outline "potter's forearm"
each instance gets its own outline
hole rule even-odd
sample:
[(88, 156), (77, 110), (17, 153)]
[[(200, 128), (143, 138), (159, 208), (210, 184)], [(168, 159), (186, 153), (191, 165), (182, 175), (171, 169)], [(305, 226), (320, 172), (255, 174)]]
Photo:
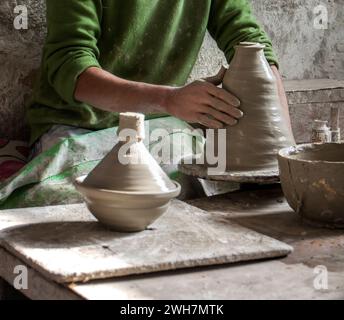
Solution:
[(147, 113), (152, 112), (166, 112), (166, 99), (168, 92), (172, 90), (170, 87), (153, 85), (125, 80), (115, 76), (99, 68), (91, 67), (81, 74), (77, 82), (74, 96), (76, 100), (87, 103), (102, 110), (113, 112), (122, 112), (126, 111)]
[(224, 90), (217, 88), (214, 84), (203, 81), (197, 81), (182, 87), (173, 87), (153, 85), (125, 80), (115, 76), (97, 67), (91, 67), (81, 74), (77, 82), (76, 89), (74, 95), (76, 100), (87, 103), (99, 109), (112, 112), (125, 112), (129, 111), (146, 113), (157, 112), (167, 113), (183, 120), (194, 123), (200, 123), (210, 128), (221, 128), (225, 125), (232, 125), (236, 124), (238, 119), (242, 117), (242, 112), (238, 109), (240, 102), (237, 98)]

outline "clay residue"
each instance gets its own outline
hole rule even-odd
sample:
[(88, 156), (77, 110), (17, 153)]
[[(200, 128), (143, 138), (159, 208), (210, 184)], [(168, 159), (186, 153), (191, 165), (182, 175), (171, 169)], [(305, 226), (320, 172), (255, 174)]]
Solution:
[(284, 193), (291, 207), (307, 222), (313, 225), (325, 227), (338, 228), (344, 228), (344, 166), (344, 144), (309, 144), (283, 150), (279, 153), (280, 176)]
[(324, 195), (327, 199), (331, 201), (335, 200), (336, 196), (338, 196), (336, 190), (328, 184), (328, 183), (325, 178), (311, 184), (313, 187), (318, 188), (325, 191)]

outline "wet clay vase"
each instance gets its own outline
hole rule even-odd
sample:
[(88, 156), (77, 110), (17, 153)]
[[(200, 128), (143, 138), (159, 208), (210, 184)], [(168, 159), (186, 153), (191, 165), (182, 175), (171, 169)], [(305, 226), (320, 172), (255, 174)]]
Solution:
[(168, 208), (171, 199), (177, 197), (180, 192), (180, 186), (176, 182), (172, 182), (166, 174), (157, 163), (146, 148), (143, 142), (144, 136), (144, 116), (136, 113), (122, 113), (120, 117), (120, 123), (118, 131), (119, 141), (112, 150), (87, 177), (79, 177), (74, 184), (84, 197), (89, 210), (100, 222), (114, 230), (122, 232), (131, 232), (142, 231), (164, 213)]
[(279, 163), (280, 177), (284, 194), (289, 204), (302, 218), (306, 222), (312, 225), (323, 227), (338, 228), (344, 228), (344, 144), (336, 143), (326, 143), (324, 144), (308, 144), (282, 149), (279, 153), (278, 159)]
[(259, 171), (278, 170), (277, 154), (280, 149), (289, 146), (295, 145), (295, 141), (293, 136), (288, 118), (287, 111), (283, 109), (280, 101), (276, 79), (264, 55), (264, 45), (253, 43), (240, 43), (235, 49), (235, 54), (225, 75), (223, 82), (223, 88), (227, 90), (240, 99), (241, 103), (240, 109), (244, 112), (244, 117), (240, 119), (237, 125), (227, 128), (226, 165), (226, 171)]

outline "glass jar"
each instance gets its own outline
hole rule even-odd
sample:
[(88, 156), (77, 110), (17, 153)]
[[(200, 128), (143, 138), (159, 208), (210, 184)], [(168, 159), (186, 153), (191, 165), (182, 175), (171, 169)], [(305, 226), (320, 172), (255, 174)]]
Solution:
[(312, 129), (312, 143), (327, 143), (331, 142), (331, 133), (330, 129), (327, 125), (328, 121), (318, 120), (314, 120), (313, 126)]

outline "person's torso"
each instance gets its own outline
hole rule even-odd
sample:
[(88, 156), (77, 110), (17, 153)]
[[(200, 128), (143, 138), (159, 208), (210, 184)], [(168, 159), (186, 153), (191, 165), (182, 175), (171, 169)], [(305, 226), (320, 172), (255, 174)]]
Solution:
[[(211, 0), (98, 0), (99, 18), (101, 30), (97, 45), (100, 55), (98, 59), (101, 67), (105, 70), (119, 77), (130, 80), (163, 85), (181, 86), (185, 83), (195, 63), (206, 32), (211, 6)], [(62, 99), (48, 81), (47, 71), (42, 68), (41, 76), (37, 84), (33, 100), (29, 107), (28, 114), (28, 121), (31, 127), (31, 142), (34, 141), (54, 124), (68, 125), (90, 129), (100, 129), (115, 126), (118, 122), (118, 114), (104, 111), (83, 103), (68, 103)], [(160, 115), (147, 115), (147, 118), (159, 116)], [(47, 65), (43, 58), (42, 66)]]
[(180, 85), (185, 82), (194, 64), (206, 31), (210, 9), (211, 0), (103, 0), (102, 21), (102, 33), (99, 40), (100, 62), (103, 68), (119, 76), (127, 79), (159, 84)]

